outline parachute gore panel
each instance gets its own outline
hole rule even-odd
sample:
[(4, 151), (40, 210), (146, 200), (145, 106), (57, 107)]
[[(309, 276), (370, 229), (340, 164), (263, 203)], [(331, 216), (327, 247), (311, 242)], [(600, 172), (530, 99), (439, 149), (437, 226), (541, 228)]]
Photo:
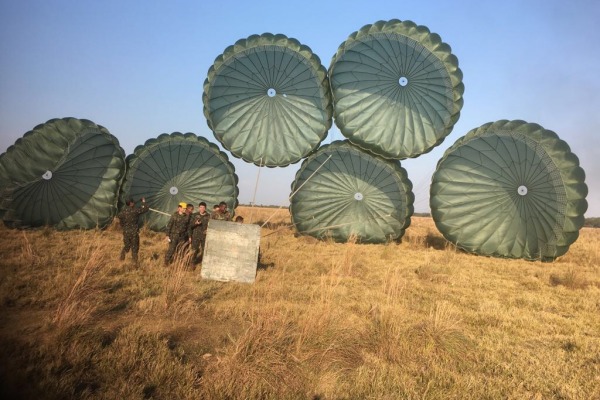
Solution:
[(19, 139), (0, 156), (0, 207), (3, 211), (3, 220), (10, 227), (25, 227), (53, 226), (59, 229), (88, 229), (98, 227), (103, 227), (112, 221), (117, 209), (117, 194), (123, 177), (125, 166), (125, 154), (118, 141), (107, 129), (88, 120), (72, 118), (50, 120), (37, 126)]
[(253, 35), (230, 46), (218, 57), (210, 68), (204, 86), (204, 111), (208, 124), (217, 139), (235, 156), (252, 163), (271, 167), (284, 166), (298, 161), (317, 148), (331, 126), (333, 112), (326, 69), (308, 47), (291, 38), (267, 33), (261, 35)]
[[(127, 170), (121, 194), (121, 204), (125, 204), (127, 198), (139, 199), (144, 196), (149, 207), (167, 214), (171, 214), (176, 211), (179, 202), (192, 203), (196, 207), (200, 201), (207, 202), (207, 210), (212, 210), (213, 205), (224, 201), (232, 211), (237, 205), (238, 189), (237, 185), (238, 179), (233, 165), (229, 161), (227, 155), (214, 144), (192, 133), (184, 134), (176, 132), (170, 134), (162, 134), (156, 138), (147, 140), (144, 145), (137, 146), (133, 153), (127, 157)], [(168, 223), (170, 216), (152, 211), (141, 216), (151, 230), (162, 231)]]
[(369, 154), (346, 141), (338, 141), (322, 147), (303, 162), (293, 182), (290, 209), (292, 220), (298, 232), (320, 238), (330, 237), (337, 241), (344, 242), (354, 238), (360, 242), (379, 243), (401, 238), (409, 225), (413, 209), (414, 196), (412, 192), (412, 184), (398, 161), (391, 161)]
[(584, 214), (587, 208), (585, 174), (577, 158), (570, 150), (569, 146), (554, 133), (536, 124), (519, 121), (503, 120), (482, 125), (458, 140), (443, 155), (433, 176), (430, 191), (430, 204), (433, 218), (438, 228), (447, 240), (468, 251), (484, 255), (535, 260), (551, 260), (566, 253), (569, 247), (577, 238), (584, 221)]
[(386, 158), (401, 159), (418, 156), (429, 151), (444, 140), (458, 120), (463, 103), (464, 86), (462, 82), (462, 73), (458, 66), (458, 59), (451, 52), (450, 46), (442, 42), (440, 36), (430, 32), (428, 28), (409, 21), (400, 21), (395, 19), (364, 26), (340, 45), (330, 64), (329, 75), (334, 101), (335, 122), (341, 131), (352, 143)]

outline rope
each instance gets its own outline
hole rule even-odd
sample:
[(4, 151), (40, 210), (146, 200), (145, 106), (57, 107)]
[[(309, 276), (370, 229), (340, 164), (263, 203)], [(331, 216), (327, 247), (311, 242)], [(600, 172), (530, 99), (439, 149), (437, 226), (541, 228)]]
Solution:
[[(359, 221), (355, 220), (350, 222), (340, 224), (330, 225), (325, 227), (315, 228), (310, 230), (299, 232), (300, 233), (307, 233), (316, 231), (329, 229), (349, 225), (357, 222)], [(299, 223), (295, 223), (293, 224), (287, 225), (284, 227), (263, 236), (261, 237), (266, 237), (278, 232), (284, 229), (287, 229), (292, 227), (298, 224)], [(391, 217), (391, 213), (386, 215), (382, 215), (376, 216), (366, 220), (375, 220), (388, 217)]]
[(259, 163), (259, 167), (255, 184), (254, 192), (251, 204), (251, 211), (249, 221), (249, 223), (252, 223), (253, 219), (255, 201), (258, 185), (260, 174), (262, 167), (262, 158), (261, 156)]
[[(291, 200), (294, 195), (315, 175), (332, 156), (332, 154), (330, 154), (328, 158), (307, 178), (305, 182), (292, 193), (288, 198), (288, 200)], [(270, 219), (274, 216), (276, 212), (280, 210), (283, 206), (279, 206), (281, 207), (277, 208), (261, 226), (261, 228), (265, 226)]]
[(149, 210), (154, 212), (169, 216), (171, 216), (171, 214), (161, 211), (151, 208), (149, 208)]

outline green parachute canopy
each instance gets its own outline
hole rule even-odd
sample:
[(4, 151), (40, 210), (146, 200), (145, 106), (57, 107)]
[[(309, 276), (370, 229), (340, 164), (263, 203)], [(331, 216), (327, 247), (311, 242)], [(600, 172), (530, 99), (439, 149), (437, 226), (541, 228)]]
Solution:
[(430, 204), (433, 218), (438, 228), (447, 240), (468, 251), (484, 255), (535, 260), (551, 260), (566, 253), (569, 247), (577, 238), (584, 221), (584, 214), (587, 208), (585, 174), (577, 158), (570, 150), (569, 146), (554, 133), (536, 124), (519, 121), (503, 120), (483, 125), (457, 140), (445, 153), (438, 163), (430, 189)]
[(379, 243), (401, 238), (409, 225), (413, 209), (414, 196), (412, 192), (412, 184), (398, 161), (391, 161), (369, 154), (346, 141), (337, 141), (321, 148), (303, 162), (292, 185), (290, 210), (293, 222), (298, 232), (320, 238), (330, 237), (337, 241), (344, 242), (354, 238), (362, 243)]
[(50, 120), (37, 126), (19, 139), (0, 156), (0, 206), (5, 224), (14, 227), (54, 226), (58, 229), (87, 229), (105, 226), (112, 221), (117, 208), (117, 195), (125, 169), (125, 154), (118, 141), (107, 129), (88, 120), (72, 118)]
[(204, 113), (215, 136), (234, 156), (257, 165), (284, 166), (298, 161), (317, 148), (331, 127), (333, 110), (326, 69), (322, 66), (319, 58), (306, 46), (293, 39), (280, 34), (276, 35), (266, 33), (262, 35), (254, 35), (238, 41), (232, 46), (227, 47), (210, 68), (204, 84)]
[(430, 32), (426, 26), (417, 26), (414, 22), (394, 20), (379, 21), (371, 25), (367, 25), (350, 35), (348, 39), (340, 45), (330, 64), (329, 75), (334, 101), (335, 122), (340, 130), (352, 143), (386, 158), (401, 159), (418, 156), (429, 151), (444, 140), (458, 120), (463, 103), (462, 95), (464, 91), (461, 71), (458, 67), (458, 60), (451, 52), (450, 46), (442, 42), (440, 36)]
[(137, 201), (144, 196), (149, 207), (169, 215), (153, 212), (146, 213), (141, 216), (151, 230), (159, 231), (164, 229), (168, 223), (171, 214), (176, 211), (179, 202), (192, 203), (196, 208), (199, 202), (204, 201), (207, 205), (207, 210), (212, 210), (212, 206), (224, 201), (232, 211), (237, 205), (238, 189), (237, 185), (238, 179), (233, 165), (229, 161), (227, 155), (214, 144), (192, 133), (184, 134), (176, 132), (170, 134), (161, 134), (157, 138), (147, 140), (144, 145), (137, 146), (133, 153), (127, 157), (127, 172), (123, 183), (121, 195), (121, 205), (131, 198)]

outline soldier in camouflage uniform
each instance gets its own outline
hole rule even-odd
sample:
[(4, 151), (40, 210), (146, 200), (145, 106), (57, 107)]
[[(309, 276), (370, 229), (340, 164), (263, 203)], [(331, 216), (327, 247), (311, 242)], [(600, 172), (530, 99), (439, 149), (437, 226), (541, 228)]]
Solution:
[(218, 204), (217, 204), (213, 206), (213, 209), (211, 215), (210, 213), (210, 218), (213, 219), (219, 219), (220, 209)]
[(186, 216), (187, 214), (189, 218), (188, 223), (188, 228), (186, 231), (185, 236), (185, 240), (186, 246), (189, 238), (190, 238), (189, 231), (189, 225), (191, 224), (192, 216), (194, 213), (194, 208), (193, 204), (188, 203), (186, 206), (185, 210)]
[(169, 246), (164, 261), (165, 265), (170, 264), (173, 260), (174, 253), (181, 245), (185, 244), (190, 216), (185, 210), (187, 206), (186, 203), (179, 203), (177, 211), (172, 215), (167, 227), (166, 237), (169, 242)]
[(134, 199), (129, 199), (126, 203), (126, 205), (117, 216), (119, 218), (123, 231), (123, 238), (124, 246), (120, 255), (120, 260), (124, 260), (127, 252), (131, 249), (133, 261), (137, 262), (138, 258), (139, 244), (139, 229), (138, 220), (140, 215), (147, 212), (150, 208), (146, 205), (145, 198), (141, 198), (142, 204), (141, 208), (136, 208)]
[(231, 221), (231, 215), (227, 209), (227, 203), (226, 203), (223, 201), (219, 203), (219, 219), (223, 221)]
[(206, 210), (206, 203), (200, 202), (198, 208), (198, 212), (192, 215), (188, 230), (189, 241), (191, 245), (191, 249), (194, 251), (192, 260), (195, 263), (202, 261), (198, 259), (198, 254), (202, 254), (204, 248), (208, 223), (211, 216)]

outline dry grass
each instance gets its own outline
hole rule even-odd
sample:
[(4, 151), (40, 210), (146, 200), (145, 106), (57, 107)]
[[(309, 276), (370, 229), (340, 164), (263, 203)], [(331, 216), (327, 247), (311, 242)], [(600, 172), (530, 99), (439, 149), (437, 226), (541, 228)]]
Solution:
[(118, 261), (122, 235), (114, 225), (103, 231), (56, 232), (52, 230), (14, 231), (1, 227), (0, 319), (0, 397), (5, 398), (45, 398), (264, 399), (531, 398), (600, 399), (600, 230), (587, 227), (566, 255), (552, 263), (496, 259), (464, 254), (446, 243), (429, 218), (414, 218), (402, 242), (380, 245), (342, 244), (294, 236), (287, 210), (240, 207), (235, 213), (263, 226), (261, 244), (261, 259), (254, 285), (201, 280), (200, 267), (193, 269), (187, 253), (180, 254), (168, 269), (162, 266), (166, 245), (163, 234), (142, 230), (139, 264)]
[[(82, 253), (77, 255), (77, 261), (74, 265), (76, 270), (72, 275), (76, 279), (65, 295), (61, 296), (58, 306), (52, 321), (60, 330), (64, 330), (85, 325), (97, 308), (96, 298), (98, 295), (98, 290), (97, 285), (102, 279), (107, 267), (107, 257), (109, 253), (108, 249), (102, 245), (97, 246), (103, 242), (93, 239), (88, 241), (77, 250), (82, 251)], [(83, 267), (77, 269), (79, 262), (84, 263)]]

